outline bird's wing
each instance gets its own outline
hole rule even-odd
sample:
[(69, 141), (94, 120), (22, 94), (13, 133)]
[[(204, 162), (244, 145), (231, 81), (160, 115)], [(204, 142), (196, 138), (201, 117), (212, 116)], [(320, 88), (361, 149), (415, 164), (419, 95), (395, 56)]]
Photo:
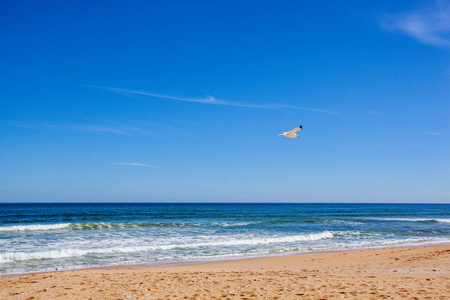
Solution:
[(288, 132), (288, 133), (292, 133), (293, 134), (301, 130), (302, 130), (302, 125), (300, 125), (300, 126)]

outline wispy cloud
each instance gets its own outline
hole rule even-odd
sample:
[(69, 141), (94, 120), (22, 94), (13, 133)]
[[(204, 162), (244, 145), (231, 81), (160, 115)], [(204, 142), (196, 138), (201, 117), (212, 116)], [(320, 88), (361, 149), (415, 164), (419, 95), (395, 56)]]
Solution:
[(432, 135), (441, 135), (441, 133), (439, 132), (424, 132), (421, 134)]
[(146, 167), (154, 168), (158, 168), (160, 167), (156, 166), (140, 163), (112, 163), (115, 165), (131, 166)]
[(450, 47), (450, 1), (438, 0), (431, 5), (395, 15), (386, 16), (381, 20), (381, 24), (384, 28), (402, 32), (407, 35), (416, 39), (424, 44), (446, 47)]
[(62, 130), (79, 131), (97, 134), (102, 134), (106, 133), (122, 135), (131, 136), (138, 136), (144, 134), (144, 132), (141, 128), (130, 126), (125, 126), (121, 125), (115, 126), (109, 126), (85, 124), (56, 124), (38, 123), (16, 122), (4, 122), (4, 124), (11, 126), (31, 129), (44, 130)]
[(12, 187), (6, 186), (0, 186), (0, 189), (9, 189)]
[(324, 113), (329, 114), (338, 115), (339, 113), (318, 108), (312, 108), (281, 104), (274, 103), (268, 104), (261, 104), (245, 102), (239, 102), (229, 101), (217, 99), (211, 96), (207, 96), (203, 98), (194, 98), (176, 97), (167, 95), (163, 95), (157, 94), (141, 91), (99, 86), (87, 85), (85, 86), (107, 90), (113, 92), (131, 95), (139, 95), (157, 98), (179, 101), (199, 103), (215, 105), (243, 107), (265, 109), (296, 109), (315, 112), (320, 113)]

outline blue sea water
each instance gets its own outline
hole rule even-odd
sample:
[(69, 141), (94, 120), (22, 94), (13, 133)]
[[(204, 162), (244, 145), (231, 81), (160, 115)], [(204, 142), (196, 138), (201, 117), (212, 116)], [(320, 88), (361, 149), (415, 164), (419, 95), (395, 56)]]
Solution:
[(188, 261), (202, 261), (338, 250), (373, 248), (392, 246), (450, 243), (450, 205), (442, 204), (249, 204), (161, 204), (154, 203), (86, 204), (0, 204), (0, 274), (6, 274), (73, 269), (115, 265), (180, 263)]

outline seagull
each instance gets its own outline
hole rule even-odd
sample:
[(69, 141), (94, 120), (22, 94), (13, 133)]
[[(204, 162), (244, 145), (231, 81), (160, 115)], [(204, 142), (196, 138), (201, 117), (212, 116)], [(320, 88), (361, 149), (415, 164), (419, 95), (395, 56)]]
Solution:
[(300, 126), (290, 131), (286, 132), (282, 133), (284, 134), (279, 134), (277, 135), (282, 136), (290, 138), (298, 138), (300, 137), (296, 134), (295, 133), (301, 130), (302, 130), (302, 125), (300, 125)]

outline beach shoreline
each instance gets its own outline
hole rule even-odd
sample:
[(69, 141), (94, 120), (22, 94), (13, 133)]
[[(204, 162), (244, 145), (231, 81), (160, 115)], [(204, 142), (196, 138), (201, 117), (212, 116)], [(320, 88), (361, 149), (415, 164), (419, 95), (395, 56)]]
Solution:
[(111, 265), (97, 266), (74, 269), (67, 269), (51, 271), (41, 271), (24, 273), (4, 274), (0, 274), (0, 279), (2, 278), (22, 276), (37, 274), (42, 274), (59, 272), (91, 270), (114, 269), (145, 268), (171, 267), (184, 266), (197, 265), (213, 263), (223, 263), (236, 261), (271, 258), (308, 255), (325, 254), (339, 253), (360, 251), (384, 249), (409, 248), (415, 248), (439, 246), (443, 246), (448, 245), (450, 248), (450, 242), (441, 242), (437, 243), (412, 244), (400, 245), (383, 246), (375, 247), (370, 247), (347, 249), (325, 250), (315, 250), (308, 252), (300, 252), (280, 253), (267, 255), (249, 256), (239, 256), (235, 258), (210, 260), (188, 260), (164, 262), (156, 262), (144, 263)]
[(444, 299), (449, 296), (450, 284), (450, 244), (439, 245), (394, 247), (378, 249), (327, 252), (252, 258), (167, 266), (119, 266), (18, 275), (0, 278), (0, 299), (50, 299), (60, 297), (67, 299), (210, 299), (321, 299), (333, 299), (341, 297), (359, 299), (403, 298), (408, 299)]

